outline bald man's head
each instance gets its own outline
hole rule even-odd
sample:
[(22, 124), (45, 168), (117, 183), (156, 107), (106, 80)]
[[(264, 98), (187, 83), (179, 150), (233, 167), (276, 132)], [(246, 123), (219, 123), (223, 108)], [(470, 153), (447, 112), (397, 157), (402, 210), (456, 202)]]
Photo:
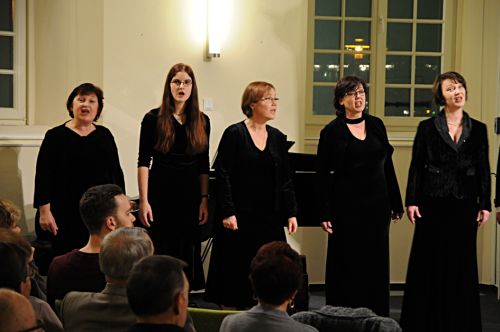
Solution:
[(27, 298), (19, 293), (9, 289), (0, 289), (0, 331), (5, 332), (15, 332), (33, 328), (37, 323), (36, 317), (32, 306)]

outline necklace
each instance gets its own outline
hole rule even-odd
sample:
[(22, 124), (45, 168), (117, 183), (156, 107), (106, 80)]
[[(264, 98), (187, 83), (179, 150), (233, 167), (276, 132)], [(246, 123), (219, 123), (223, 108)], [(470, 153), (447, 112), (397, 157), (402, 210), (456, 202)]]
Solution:
[(351, 119), (346, 117), (344, 117), (344, 119), (347, 124), (358, 124), (365, 120), (364, 112), (360, 118)]

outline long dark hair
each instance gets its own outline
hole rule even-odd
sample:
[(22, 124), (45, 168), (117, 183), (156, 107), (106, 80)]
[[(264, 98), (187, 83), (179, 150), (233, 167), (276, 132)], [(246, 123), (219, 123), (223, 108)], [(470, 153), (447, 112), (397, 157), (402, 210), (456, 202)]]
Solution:
[(208, 146), (208, 138), (205, 131), (205, 120), (203, 115), (199, 108), (197, 84), (192, 68), (188, 65), (182, 63), (178, 63), (173, 66), (168, 73), (165, 84), (162, 102), (158, 116), (157, 128), (158, 138), (155, 149), (163, 153), (168, 152), (171, 148), (175, 139), (174, 120), (173, 114), (175, 109), (174, 104), (174, 99), (170, 87), (171, 79), (179, 72), (185, 72), (192, 78), (192, 84), (191, 94), (186, 102), (185, 111), (185, 124), (186, 128), (188, 145), (186, 151), (189, 154), (196, 154), (205, 150)]

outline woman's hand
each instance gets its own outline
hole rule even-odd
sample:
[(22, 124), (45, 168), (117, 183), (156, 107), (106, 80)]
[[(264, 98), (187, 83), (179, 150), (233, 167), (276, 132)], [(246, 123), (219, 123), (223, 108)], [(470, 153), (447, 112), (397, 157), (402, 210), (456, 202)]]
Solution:
[(238, 229), (236, 216), (234, 215), (231, 216), (223, 219), (223, 224), (224, 228), (230, 229), (232, 230), (236, 230)]
[(419, 210), (418, 206), (410, 205), (411, 206), (407, 206), (407, 211), (408, 217), (411, 223), (414, 225), (417, 217), (420, 218), (422, 217), (419, 211)]
[[(478, 212), (477, 219), (478, 225), (481, 226), (486, 223), (489, 217), (490, 213), (489, 211), (485, 210), (481, 210)], [(497, 217), (498, 219), (498, 215), (497, 213)]]
[(150, 205), (148, 201), (144, 201), (140, 200), (139, 205), (139, 219), (144, 226), (149, 228), (150, 226), (151, 228), (150, 222), (153, 222), (153, 213)]
[(50, 209), (50, 204), (45, 204), (47, 205), (40, 206), (40, 219), (39, 221), (41, 229), (49, 232), (56, 236), (58, 231), (58, 227), (56, 222)]
[(208, 197), (202, 197), (201, 200), (199, 208), (199, 225), (202, 225), (207, 223), (208, 219)]
[(404, 213), (405, 212), (392, 212), (391, 216), (391, 220), (395, 223), (398, 223), (401, 219)]
[(298, 226), (297, 220), (296, 217), (290, 217), (292, 218), (288, 218), (288, 230), (289, 234), (293, 234), (297, 232)]
[(321, 223), (322, 229), (329, 234), (331, 234), (333, 233), (333, 229), (332, 226), (331, 221), (325, 221)]

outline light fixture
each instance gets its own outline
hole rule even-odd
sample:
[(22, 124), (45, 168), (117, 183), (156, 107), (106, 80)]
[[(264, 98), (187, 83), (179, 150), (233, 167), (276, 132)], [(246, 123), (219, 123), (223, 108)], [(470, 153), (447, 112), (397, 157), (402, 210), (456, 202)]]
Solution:
[(222, 15), (221, 0), (207, 0), (207, 57), (208, 59), (220, 57), (221, 51), (222, 27)]

